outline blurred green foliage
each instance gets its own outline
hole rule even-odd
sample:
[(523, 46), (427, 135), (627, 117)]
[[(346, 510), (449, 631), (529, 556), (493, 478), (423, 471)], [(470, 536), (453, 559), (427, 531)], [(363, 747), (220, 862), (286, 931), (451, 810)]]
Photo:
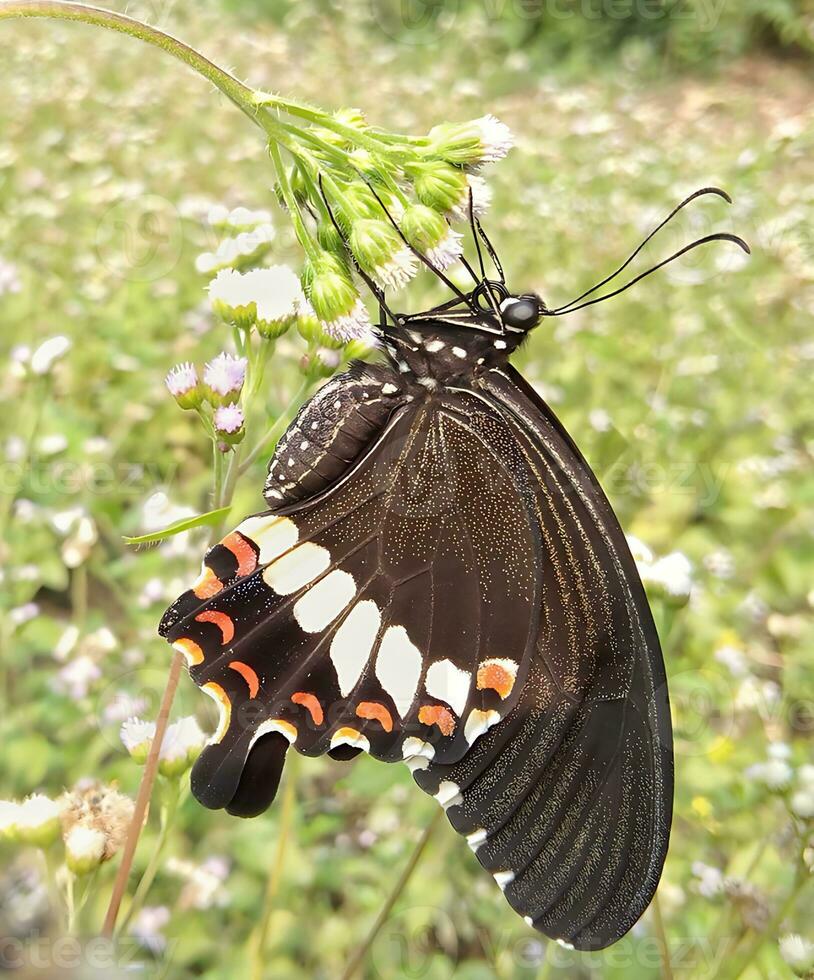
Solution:
[[(641, 262), (652, 262), (713, 227), (741, 232), (755, 249), (748, 262), (724, 246), (693, 257), (614, 301), (538, 329), (517, 363), (558, 412), (598, 472), (625, 527), (659, 554), (680, 551), (692, 562), (693, 598), (681, 611), (656, 600), (671, 686), (677, 741), (677, 818), (659, 898), (677, 976), (788, 977), (777, 937), (810, 929), (811, 826), (791, 809), (803, 765), (812, 760), (814, 427), (810, 408), (814, 295), (814, 133), (810, 114), (814, 85), (805, 67), (752, 55), (709, 77), (653, 77), (650, 60), (627, 56), (623, 71), (593, 72), (616, 24), (579, 34), (577, 18), (563, 26), (563, 51), (578, 51), (582, 75), (522, 39), (529, 25), (509, 16), (490, 22), (471, 7), (429, 46), (420, 32), (396, 32), (378, 8), (302, 1), (273, 7), (276, 23), (207, 3), (191, 9), (145, 3), (130, 8), (172, 29), (258, 85), (331, 106), (361, 105), (374, 123), (419, 133), (438, 121), (495, 112), (515, 130), (519, 147), (489, 175), (496, 199), (486, 222), (513, 284), (562, 303), (604, 276), (683, 195), (703, 184), (720, 183), (734, 194), (735, 206), (706, 200), (647, 248)], [(37, 789), (55, 795), (85, 779), (102, 780), (134, 796), (141, 772), (118, 743), (118, 724), (131, 710), (153, 718), (170, 656), (154, 632), (163, 607), (196, 573), (205, 538), (200, 531), (142, 552), (126, 548), (121, 539), (210, 507), (211, 465), (201, 428), (165, 394), (162, 377), (177, 360), (212, 358), (230, 339), (208, 310), (195, 259), (219, 240), (207, 217), (211, 204), (275, 209), (268, 164), (257, 132), (199, 79), (138, 43), (76, 25), (2, 23), (0, 73), (12, 83), (0, 105), (0, 348), (3, 490), (11, 508), (2, 543), (2, 796), (19, 798)], [(349, 764), (299, 759), (293, 826), (278, 891), (271, 904), (264, 977), (336, 978), (369, 927), (434, 809), (403, 769), (362, 760)], [(652, 915), (612, 950), (586, 957), (546, 944), (514, 915), (461, 839), (442, 824), (366, 963), (366, 977), (423, 978), (656, 977), (661, 973)], [(275, 859), (281, 807), (252, 822), (208, 812), (185, 798), (148, 905), (168, 910), (150, 953), (145, 922), (135, 953), (148, 975), (215, 979), (249, 976), (250, 939), (265, 906), (267, 871)], [(37, 854), (0, 843), (2, 936), (53, 930)], [(746, 51), (771, 5), (728, 4), (730, 23), (693, 40), (654, 28), (655, 43), (689, 61)], [(299, 382), (300, 340), (288, 335), (279, 344), (268, 377), (267, 413), (284, 411)], [(62, 333), (74, 346), (46, 377), (27, 374), (25, 349)], [(235, 516), (258, 510), (265, 463), (261, 459), (238, 487)], [(84, 912), (86, 929), (99, 927), (113, 870), (105, 868)], [(191, 683), (183, 681), (175, 714), (196, 713), (210, 729), (214, 718)], [(80, 517), (90, 518), (99, 538), (74, 567), (69, 546)], [(755, 769), (772, 750), (793, 774), (774, 792)], [(282, 217), (273, 259), (300, 262)], [(136, 870), (143, 870), (158, 830), (152, 816), (140, 847)], [(401, 300), (411, 307), (440, 297), (426, 281)], [(803, 5), (777, 4), (772, 22), (796, 24)]]

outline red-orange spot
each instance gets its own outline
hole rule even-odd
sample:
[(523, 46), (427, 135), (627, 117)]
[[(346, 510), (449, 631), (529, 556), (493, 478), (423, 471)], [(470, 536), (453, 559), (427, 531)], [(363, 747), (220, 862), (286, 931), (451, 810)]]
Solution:
[(477, 676), (477, 690), (491, 689), (497, 692), (503, 700), (512, 692), (515, 681), (515, 675), (500, 664), (493, 662), (485, 664), (478, 669)]
[(254, 549), (247, 539), (237, 532), (231, 532), (222, 539), (221, 544), (233, 553), (238, 563), (237, 576), (245, 576), (254, 571), (257, 566), (257, 557)]
[(317, 725), (322, 725), (324, 718), (323, 710), (319, 701), (313, 694), (305, 692), (295, 692), (291, 698), (292, 702), (306, 708), (309, 712), (313, 721)]
[(232, 661), (228, 666), (240, 674), (247, 682), (249, 689), (250, 698), (254, 699), (258, 693), (259, 687), (259, 679), (255, 671), (248, 665), (240, 661)]
[(371, 702), (361, 702), (356, 709), (356, 715), (361, 718), (369, 720), (375, 720), (379, 722), (384, 730), (389, 733), (393, 728), (393, 722), (390, 713), (385, 706), (379, 703)]
[(229, 644), (234, 636), (234, 625), (232, 619), (225, 613), (212, 610), (206, 610), (195, 617), (196, 621), (206, 623), (211, 623), (217, 626), (221, 630), (223, 646)]
[(193, 592), (196, 597), (202, 599), (206, 599), (211, 598), (219, 593), (223, 588), (223, 584), (211, 569), (207, 566), (205, 566), (199, 578), (193, 587)]
[(420, 708), (419, 713), (419, 721), (426, 726), (437, 725), (444, 736), (450, 736), (454, 731), (456, 723), (455, 717), (447, 707), (440, 705), (425, 705)]

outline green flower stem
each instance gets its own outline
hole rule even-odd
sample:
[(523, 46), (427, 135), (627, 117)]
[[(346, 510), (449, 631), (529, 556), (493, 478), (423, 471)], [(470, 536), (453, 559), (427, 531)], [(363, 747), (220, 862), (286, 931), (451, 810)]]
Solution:
[(659, 900), (658, 892), (655, 893), (651, 906), (651, 912), (656, 936), (658, 944), (661, 963), (661, 974), (662, 980), (673, 980), (673, 975), (671, 963), (670, 948)]
[(276, 173), (282, 196), (288, 210), (298, 240), (302, 246), (308, 258), (314, 259), (318, 256), (319, 250), (315, 242), (308, 231), (289, 181), (287, 172), (283, 162), (278, 141), (272, 136), (269, 145), (269, 151)]
[(115, 935), (121, 935), (142, 908), (161, 864), (165, 848), (169, 838), (182, 796), (182, 785), (181, 778), (170, 780), (167, 787), (167, 796), (161, 808), (160, 827), (152, 854), (134, 894), (127, 912), (116, 929)]
[(276, 906), (275, 902), (283, 872), (288, 841), (293, 823), (296, 793), (295, 794), (297, 762), (296, 753), (292, 753), (286, 774), (282, 804), (277, 831), (278, 835), (277, 846), (274, 861), (267, 879), (262, 914), (259, 922), (250, 939), (250, 971), (251, 980), (263, 980), (266, 964), (266, 949), (271, 917)]
[(0, 0), (0, 18), (41, 17), (82, 22), (116, 31), (139, 39), (165, 51), (186, 64), (213, 84), (250, 118), (257, 124), (262, 126), (257, 109), (256, 92), (228, 72), (216, 65), (195, 49), (166, 33), (133, 18), (104, 9), (84, 4), (62, 0)]
[(306, 377), (292, 398), (288, 408), (282, 412), (255, 446), (238, 468), (238, 476), (246, 472), (261, 454), (268, 449), (269, 445), (280, 433), (288, 423), (292, 415), (292, 408), (296, 410), (312, 384), (312, 380)]
[(443, 809), (439, 807), (427, 825), (402, 872), (384, 903), (369, 932), (363, 941), (353, 954), (341, 976), (341, 980), (351, 980), (363, 963), (375, 940), (388, 918), (395, 904), (407, 885), (444, 813)]

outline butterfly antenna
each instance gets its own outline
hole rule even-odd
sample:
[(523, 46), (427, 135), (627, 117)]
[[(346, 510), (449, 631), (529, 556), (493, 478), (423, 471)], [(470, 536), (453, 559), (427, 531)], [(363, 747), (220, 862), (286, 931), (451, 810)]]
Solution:
[(494, 314), (502, 330), (502, 320), (499, 305), (495, 297), (490, 280), (487, 275), (474, 212), (474, 199), (472, 189), (470, 185), (468, 196), (468, 213), (470, 226), (475, 246), (482, 278), (477, 291), (485, 291), (487, 295)]
[(486, 247), (490, 257), (498, 273), (501, 283), (505, 285), (506, 280), (502, 265), (492, 244), (484, 230), (479, 219), (475, 218), (474, 223), (478, 234), (483, 241)]
[[(378, 285), (360, 266), (351, 254), (356, 270), (374, 296), (379, 305), (381, 316), (382, 310), (390, 318), (395, 326), (398, 322), (397, 318), (387, 305), (384, 292)], [(319, 191), (328, 213), (330, 220), (344, 243), (347, 244), (345, 235), (337, 220), (324, 190), (322, 174), (318, 175), (318, 181)]]
[(685, 207), (697, 198), (706, 195), (715, 195), (721, 197), (728, 203), (732, 203), (731, 197), (722, 189), (715, 187), (705, 187), (691, 194), (672, 210), (670, 214), (649, 234), (631, 254), (622, 265), (607, 277), (573, 300), (553, 312), (563, 312), (586, 298), (607, 284), (627, 268), (653, 238), (660, 231)]
[(556, 316), (569, 314), (604, 301), (620, 294), (648, 276), (681, 257), (688, 252), (705, 244), (716, 241), (727, 241), (732, 242), (742, 248), (747, 254), (751, 254), (751, 250), (748, 244), (740, 237), (729, 233), (714, 233), (699, 239), (684, 247), (666, 259), (636, 277), (623, 286), (609, 293), (575, 306), (570, 305), (554, 310), (546, 310), (542, 311), (542, 316)]
[(462, 292), (441, 270), (437, 268), (423, 252), (416, 248), (409, 242), (373, 185), (368, 180), (367, 185), (373, 195), (376, 199), (385, 215), (401, 239), (410, 251), (452, 291), (460, 301), (466, 303), (469, 308), (474, 310), (471, 296)]

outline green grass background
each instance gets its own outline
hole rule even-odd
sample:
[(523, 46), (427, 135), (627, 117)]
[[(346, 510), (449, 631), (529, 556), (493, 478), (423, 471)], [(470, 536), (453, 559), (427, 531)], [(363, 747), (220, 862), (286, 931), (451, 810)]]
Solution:
[[(814, 362), (814, 142), (810, 4), (723, 4), (715, 22), (690, 3), (654, 23), (636, 17), (520, 15), (518, 4), (439, 4), (428, 23), (405, 23), (397, 3), (155, 3), (129, 4), (129, 11), (174, 31), (254, 84), (334, 107), (356, 104), (383, 127), (420, 133), (436, 122), (494, 112), (517, 133), (517, 148), (489, 174), (496, 200), (487, 221), (513, 286), (563, 303), (605, 275), (682, 196), (707, 183), (727, 187), (736, 202), (703, 201), (645, 251), (644, 264), (713, 229), (735, 230), (754, 247), (748, 262), (726, 245), (684, 262), (612, 302), (540, 327), (517, 362), (555, 408), (601, 477), (624, 526), (660, 554), (679, 549), (693, 562), (693, 600), (663, 624), (677, 739), (677, 799), (673, 838), (660, 895), (677, 976), (725, 977), (721, 939), (741, 936), (750, 978), (791, 976), (778, 954), (778, 935), (811, 929), (811, 890), (787, 905), (799, 836), (784, 800), (743, 775), (777, 741), (789, 744), (795, 766), (811, 760), (814, 719), (811, 375)], [(211, 465), (202, 431), (166, 397), (162, 377), (177, 360), (211, 358), (229, 339), (208, 311), (195, 257), (218, 242), (205, 217), (211, 203), (273, 208), (272, 175), (258, 132), (200, 79), (156, 51), (82, 25), (6, 22), (0, 25), (0, 257), (16, 266), (22, 289), (0, 297), (0, 454), (5, 494), (20, 491), (2, 544), (2, 795), (16, 798), (38, 789), (54, 794), (84, 778), (100, 779), (135, 795), (140, 772), (118, 743), (115, 704), (124, 695), (145, 699), (145, 714), (154, 714), (170, 656), (154, 632), (164, 602), (144, 590), (155, 579), (168, 598), (195, 573), (203, 539), (135, 554), (120, 538), (145, 528), (144, 503), (162, 491), (174, 507), (207, 510)], [(361, 759), (351, 765), (299, 760), (295, 820), (271, 920), (265, 978), (335, 978), (364, 934), (434, 810), (404, 769)], [(616, 948), (588, 956), (550, 948), (515, 917), (462, 841), (443, 825), (374, 946), (365, 976), (391, 978), (657, 977), (662, 975), (649, 916)], [(186, 799), (149, 903), (171, 909), (165, 954), (136, 953), (149, 977), (247, 977), (248, 938), (263, 909), (267, 873), (276, 849), (279, 805), (257, 821), (239, 822)], [(47, 914), (21, 920), (20, 903), (36, 885), (38, 857), (7, 845), (0, 853), (0, 906), (4, 936), (49, 931)], [(71, 622), (86, 636), (105, 626), (116, 636), (114, 649), (90, 653), (100, 672), (78, 699), (65, 692), (54, 648)], [(52, 516), (76, 506), (93, 515), (100, 537), (81, 573), (66, 569)], [(64, 332), (74, 346), (47, 384), (37, 386), (14, 371), (13, 350)], [(298, 384), (299, 339), (282, 341), (268, 377), (268, 412), (284, 409)], [(750, 896), (700, 894), (697, 861), (750, 880)], [(224, 857), (229, 875), (208, 897), (191, 891), (182, 869)], [(264, 462), (239, 486), (235, 514), (259, 508)], [(90, 899), (85, 921), (99, 925), (111, 886), (108, 867)], [(192, 684), (183, 678), (176, 711), (211, 716)], [(299, 261), (280, 213), (274, 259)], [(741, 650), (747, 672), (736, 677), (714, 654), (723, 646)], [(37, 424), (32, 457), (18, 481), (17, 445)], [(39, 613), (21, 626), (10, 613), (31, 600)], [(136, 867), (143, 866), (155, 834), (154, 818), (145, 832)], [(429, 301), (431, 286), (412, 290), (410, 304)]]

